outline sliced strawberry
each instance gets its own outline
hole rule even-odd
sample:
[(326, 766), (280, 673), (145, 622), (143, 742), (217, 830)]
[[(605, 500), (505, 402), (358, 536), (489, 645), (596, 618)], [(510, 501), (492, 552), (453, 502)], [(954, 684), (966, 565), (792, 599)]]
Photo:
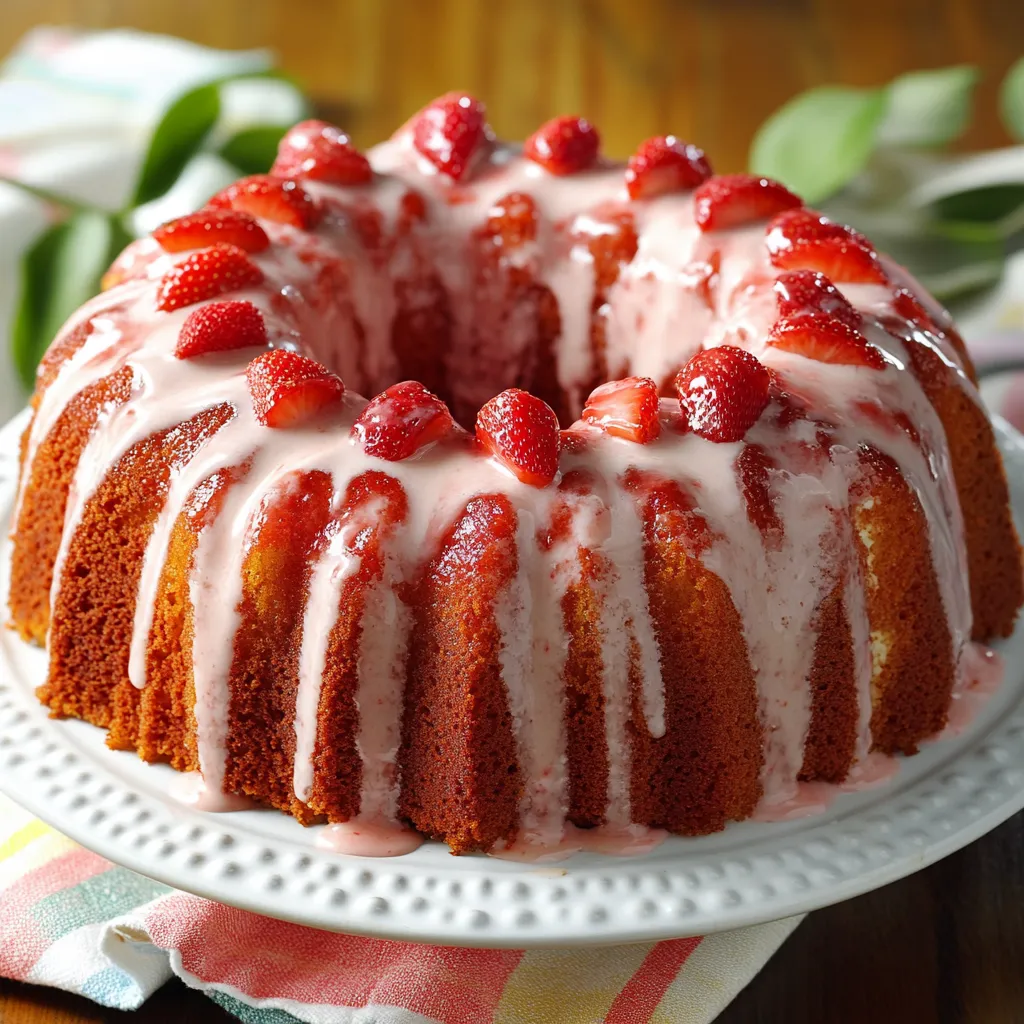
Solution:
[(783, 212), (770, 222), (766, 230), (766, 242), (771, 263), (778, 268), (788, 270), (805, 269), (819, 271), (837, 283), (887, 283), (887, 277), (872, 246), (864, 236), (850, 228), (833, 222), (816, 211), (801, 209)]
[(190, 313), (183, 324), (175, 349), (175, 356), (180, 359), (187, 359), (215, 352), (266, 345), (267, 335), (263, 314), (252, 302), (241, 300), (208, 303)]
[(489, 210), (486, 231), (487, 235), (496, 240), (500, 239), (501, 245), (507, 249), (515, 249), (535, 239), (537, 228), (537, 212), (536, 203), (529, 194), (522, 192), (512, 192), (496, 201)]
[(768, 178), (745, 174), (714, 176), (699, 187), (694, 195), (696, 224), (705, 232), (723, 230), (762, 220), (766, 220), (783, 211), (802, 206), (802, 200), (778, 182)]
[(842, 320), (826, 313), (817, 312), (798, 314), (780, 319), (774, 326), (768, 338), (768, 345), (826, 363), (867, 367), (878, 370), (884, 369), (887, 364), (881, 352), (867, 341), (861, 333)]
[(269, 175), (254, 175), (238, 181), (211, 198), (208, 205), (217, 208), (229, 208), (279, 223), (287, 224), (303, 230), (310, 230), (318, 223), (322, 215), (322, 208), (295, 180), (277, 178)]
[(249, 253), (259, 253), (271, 245), (267, 234), (254, 218), (246, 213), (234, 210), (204, 209), (165, 223), (153, 232), (153, 237), (165, 251), (174, 253), (201, 248), (217, 243), (231, 244)]
[(352, 143), (348, 135), (332, 124), (319, 120), (307, 120), (297, 124), (287, 132), (280, 142), (277, 156), (270, 172), (274, 176), (285, 178), (305, 178), (348, 186), (367, 184), (372, 180), (373, 174), (369, 161)]
[(676, 377), (675, 383), (682, 409), (692, 431), (713, 442), (731, 442), (741, 440), (751, 426), (758, 420), (768, 403), (771, 378), (768, 371), (755, 356), (739, 348), (725, 345), (699, 352), (689, 360)]
[(656, 439), (661, 431), (658, 415), (659, 402), (657, 388), (653, 380), (645, 377), (631, 377), (607, 383), (594, 390), (587, 400), (581, 417), (613, 436), (644, 444)]
[(224, 293), (258, 285), (263, 281), (263, 273), (243, 250), (234, 245), (217, 244), (193, 253), (165, 274), (160, 283), (157, 295), (157, 308), (169, 311), (213, 298)]
[(479, 411), (476, 423), (476, 434), (485, 449), (507, 467), (524, 483), (540, 487), (550, 484), (557, 473), (560, 444), (560, 432), (556, 414), (544, 401), (520, 389), (510, 388), (489, 401)]
[(599, 153), (600, 139), (599, 134), (592, 124), (584, 118), (576, 116), (562, 116), (546, 121), (524, 143), (524, 155), (554, 175), (566, 175), (581, 171), (593, 166)]
[(466, 174), (478, 149), (487, 137), (484, 105), (473, 97), (461, 92), (450, 92), (436, 99), (416, 115), (412, 122), (413, 140), (415, 148), (440, 171), (457, 182)]
[(712, 174), (711, 166), (704, 152), (696, 146), (670, 135), (653, 137), (643, 142), (629, 159), (625, 175), (625, 182), (629, 196), (633, 199), (646, 199), (665, 194), (693, 189), (707, 180)]
[(355, 422), (351, 432), (360, 442), (367, 454), (390, 461), (400, 461), (410, 457), (423, 447), (444, 437), (453, 429), (454, 421), (445, 403), (417, 381), (407, 381), (392, 386), (373, 399)]
[(246, 370), (247, 382), (255, 413), (260, 423), (273, 428), (289, 427), (304, 422), (324, 410), (339, 404), (345, 390), (342, 380), (315, 360), (285, 349), (273, 349), (254, 358)]
[(821, 312), (829, 314), (856, 329), (860, 327), (862, 320), (861, 315), (825, 275), (813, 270), (785, 271), (777, 277), (774, 286), (780, 315), (785, 317), (804, 312)]

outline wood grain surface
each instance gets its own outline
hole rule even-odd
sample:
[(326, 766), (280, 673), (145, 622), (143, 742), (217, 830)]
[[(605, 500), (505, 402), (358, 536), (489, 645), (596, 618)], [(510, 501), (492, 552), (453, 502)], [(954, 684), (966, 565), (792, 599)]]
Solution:
[(983, 69), (975, 124), (964, 144), (973, 147), (1005, 144), (995, 102), (999, 83), (1011, 63), (1024, 52), (1024, 4), (1019, 0), (548, 0), (52, 0), (2, 0), (0, 22), (0, 53), (36, 23), (76, 24), (92, 28), (125, 26), (180, 35), (219, 48), (271, 47), (321, 106), (365, 146), (389, 134), (423, 103), (449, 88), (467, 88), (486, 100), (493, 125), (506, 138), (523, 138), (542, 120), (557, 113), (584, 113), (600, 127), (609, 154), (625, 157), (645, 136), (670, 131), (703, 145), (719, 171), (743, 169), (753, 133), (766, 116), (797, 92), (825, 81), (877, 86), (908, 69), (971, 62)]
[[(1024, 4), (1019, 0), (743, 0), (488, 0), (357, 0), (2, 0), (0, 53), (36, 23), (75, 24), (91, 28), (125, 26), (180, 35), (219, 48), (273, 47), (321, 108), (367, 145), (389, 133), (420, 105), (447, 88), (467, 88), (485, 98), (498, 133), (517, 139), (553, 113), (582, 112), (599, 124), (608, 152), (624, 157), (646, 135), (671, 131), (702, 144), (721, 171), (742, 169), (754, 130), (771, 111), (800, 90), (824, 82), (879, 85), (906, 69), (969, 62), (982, 68), (977, 114), (965, 147), (1005, 145), (995, 100), (1001, 76), (1024, 49)], [(946, 861), (904, 881), (810, 916), (752, 984), (721, 1017), (722, 1024), (896, 1024), (1024, 1024), (1024, 814)], [(231, 1020), (205, 998), (174, 982), (135, 1015), (106, 1012), (80, 998), (0, 981), (1, 1024), (68, 1024), (89, 1021), (181, 1022)]]

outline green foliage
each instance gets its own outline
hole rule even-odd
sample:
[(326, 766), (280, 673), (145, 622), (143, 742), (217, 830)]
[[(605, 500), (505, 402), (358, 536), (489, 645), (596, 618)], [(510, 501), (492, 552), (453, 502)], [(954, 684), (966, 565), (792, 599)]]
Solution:
[(971, 120), (973, 92), (978, 78), (978, 70), (970, 66), (955, 66), (947, 68), (911, 72), (896, 79), (888, 86), (886, 113), (878, 132), (877, 141), (878, 145), (922, 147), (942, 146), (959, 138), (966, 130)]
[(278, 145), (288, 126), (275, 125), (273, 126), (257, 126), (240, 131), (225, 142), (219, 152), (222, 157), (245, 174), (264, 173), (272, 164), (277, 152)]
[(12, 333), (13, 358), (20, 378), (26, 387), (31, 387), (36, 365), (50, 342), (66, 319), (84, 302), (98, 291), (101, 276), (114, 258), (131, 239), (118, 217), (91, 210), (81, 210), (46, 231), (27, 252), (22, 262), (20, 298)]
[(1017, 140), (1024, 141), (1024, 56), (1011, 69), (1003, 83), (1001, 93), (1001, 107), (1003, 119), (1009, 133)]
[(209, 83), (191, 90), (180, 97), (169, 108), (153, 132), (137, 185), (132, 205), (141, 205), (162, 195), (173, 185), (191, 159), (196, 155), (220, 115), (219, 83)]
[(759, 130), (752, 145), (750, 164), (753, 172), (778, 179), (813, 204), (837, 192), (862, 170), (874, 149), (877, 130), (886, 112), (886, 94), (884, 90), (862, 90), (844, 87), (820, 87), (801, 94), (782, 107)]

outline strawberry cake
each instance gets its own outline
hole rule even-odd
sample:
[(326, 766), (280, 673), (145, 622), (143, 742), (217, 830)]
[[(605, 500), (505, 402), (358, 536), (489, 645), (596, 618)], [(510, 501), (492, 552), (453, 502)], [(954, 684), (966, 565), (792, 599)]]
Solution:
[(309, 120), (288, 132), (270, 174), (246, 178), (127, 249), (106, 275), (104, 291), (69, 320), (40, 364), (13, 525), (10, 608), (14, 628), (48, 650), (49, 670), (38, 696), (54, 715), (79, 717), (108, 730), (108, 744), (199, 777), (209, 806), (241, 797), (334, 829), (340, 849), (404, 850), (429, 835), (462, 852), (529, 853), (572, 844), (611, 849), (668, 833), (699, 836), (751, 816), (784, 817), (815, 788), (859, 785), (943, 729), (956, 693), (984, 668), (982, 641), (1010, 634), (1022, 596), (1021, 564), (1003, 469), (963, 344), (946, 312), (860, 234), (813, 211), (779, 183), (751, 175), (715, 175), (701, 149), (671, 136), (647, 139), (624, 166), (602, 157), (597, 130), (579, 116), (550, 120), (520, 147), (496, 141), (479, 100), (456, 92), (430, 103), (386, 142), (363, 154), (334, 126)]

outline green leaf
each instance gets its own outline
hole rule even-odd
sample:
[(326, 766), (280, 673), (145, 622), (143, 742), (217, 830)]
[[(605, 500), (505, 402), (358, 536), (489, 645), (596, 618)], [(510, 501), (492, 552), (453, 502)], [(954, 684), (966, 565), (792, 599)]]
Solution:
[(1010, 70), (1003, 82), (1000, 101), (1003, 119), (1007, 129), (1014, 138), (1024, 141), (1024, 57), (1022, 57)]
[(959, 137), (970, 124), (973, 95), (978, 76), (977, 68), (963, 65), (946, 68), (911, 72), (895, 79), (888, 87), (888, 102), (885, 116), (878, 130), (878, 143), (883, 145), (920, 147), (941, 146)]
[(21, 289), (12, 334), (12, 349), (16, 370), (27, 389), (32, 386), (36, 366), (51, 341), (67, 318), (84, 302), (98, 291), (100, 279), (112, 260), (131, 239), (117, 218), (97, 211), (83, 211), (48, 229), (27, 252), (22, 260)]
[(276, 155), (279, 142), (289, 126), (279, 125), (264, 125), (242, 130), (226, 141), (220, 149), (220, 155), (244, 174), (265, 173), (271, 166)]
[(990, 227), (1005, 237), (1017, 230), (1024, 221), (1024, 182), (1017, 184), (1009, 183), (979, 188), (942, 197), (933, 204), (936, 214), (942, 221), (967, 223)]
[(155, 129), (143, 164), (132, 205), (137, 206), (163, 195), (174, 183), (190, 160), (198, 151), (219, 117), (220, 110), (219, 83), (207, 83), (185, 93), (172, 103)]
[(778, 179), (813, 204), (839, 191), (864, 167), (874, 147), (878, 127), (885, 113), (887, 95), (885, 89), (867, 90), (830, 86), (810, 90), (789, 101), (766, 121), (756, 135), (751, 148), (750, 163), (752, 171)]

